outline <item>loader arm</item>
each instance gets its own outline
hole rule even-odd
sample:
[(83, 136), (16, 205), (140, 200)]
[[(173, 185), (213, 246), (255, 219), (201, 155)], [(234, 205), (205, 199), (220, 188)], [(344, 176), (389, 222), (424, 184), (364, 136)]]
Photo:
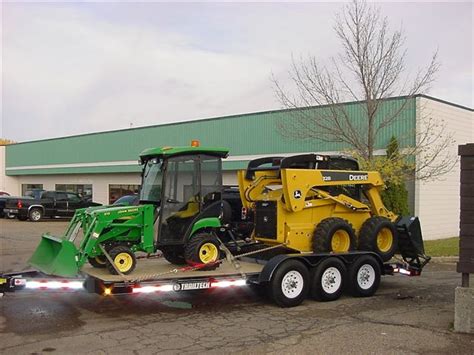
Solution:
[(344, 195), (340, 195), (336, 197), (332, 196), (320, 188), (334, 186), (362, 185), (365, 193), (370, 202), (370, 208), (373, 215), (386, 217), (395, 222), (398, 216), (386, 209), (380, 196), (380, 192), (384, 186), (382, 178), (378, 172), (366, 171), (319, 170), (301, 169), (283, 169), (281, 172), (281, 181), (283, 188), (284, 203), (285, 207), (288, 211), (297, 212), (304, 209), (307, 197), (310, 197), (312, 191), (316, 190), (318, 195), (323, 198), (328, 198), (333, 200), (338, 203), (350, 208), (362, 209), (367, 206)]

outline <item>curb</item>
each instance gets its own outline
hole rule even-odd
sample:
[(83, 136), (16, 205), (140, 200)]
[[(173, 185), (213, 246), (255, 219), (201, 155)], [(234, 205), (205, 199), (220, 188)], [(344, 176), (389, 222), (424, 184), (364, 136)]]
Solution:
[(432, 257), (430, 262), (439, 263), (455, 263), (459, 261), (459, 256), (442, 256), (440, 257)]

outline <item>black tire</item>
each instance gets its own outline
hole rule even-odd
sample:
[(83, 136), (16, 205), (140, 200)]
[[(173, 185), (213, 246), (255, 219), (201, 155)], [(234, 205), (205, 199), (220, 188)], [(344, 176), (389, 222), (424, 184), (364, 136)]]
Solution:
[(42, 209), (38, 208), (32, 208), (29, 212), (28, 214), (29, 220), (33, 222), (37, 222), (41, 220), (43, 217), (43, 213)]
[(106, 259), (105, 255), (100, 255), (100, 256), (88, 258), (88, 262), (95, 268), (106, 268), (107, 264), (107, 257)]
[[(128, 247), (124, 246), (115, 246), (109, 250), (109, 255), (114, 262), (116, 266), (122, 274), (126, 275), (131, 273), (135, 269), (136, 265), (136, 258), (133, 252)], [(113, 265), (107, 260), (106, 265), (109, 272), (114, 275), (118, 274)]]
[(380, 284), (381, 274), (381, 267), (378, 261), (372, 256), (368, 255), (364, 255), (355, 260), (355, 262), (349, 267), (348, 282), (349, 287), (348, 288), (350, 294), (356, 297), (370, 297), (376, 292)]
[[(313, 238), (313, 251), (317, 253), (320, 252), (347, 252), (355, 249), (356, 243), (355, 231), (349, 222), (341, 218), (335, 217), (331, 217), (320, 222), (316, 228)], [(344, 240), (344, 245), (341, 245), (341, 248), (334, 248), (333, 238), (336, 242), (335, 235), (338, 241), (339, 240), (339, 235), (343, 235), (340, 238), (345, 238), (348, 240)]]
[(384, 262), (390, 260), (395, 253), (398, 245), (398, 233), (395, 225), (388, 218), (376, 216), (378, 217), (372, 217), (366, 220), (362, 226), (359, 234), (358, 249), (365, 251), (372, 251), (379, 255)]
[(17, 216), (17, 219), (21, 221), (25, 221), (28, 220), (28, 217), (22, 216)]
[(209, 233), (202, 232), (204, 233), (198, 233), (190, 237), (185, 246), (184, 257), (187, 264), (194, 266), (208, 263), (211, 265), (199, 268), (199, 270), (215, 270), (219, 265), (219, 263), (213, 263), (221, 258), (221, 254), (219, 246), (219, 242), (216, 237)]
[(161, 250), (164, 258), (170, 263), (176, 265), (185, 265), (186, 263), (185, 256), (184, 258), (183, 252), (180, 253), (179, 251), (170, 249), (171, 250), (165, 249)]
[(308, 295), (309, 289), (309, 279), (310, 277), (308, 268), (301, 262), (296, 260), (287, 260), (280, 265), (274, 273), (269, 285), (269, 294), (272, 300), (278, 305), (282, 307), (293, 307), (302, 303)]
[(312, 276), (311, 289), (310, 294), (313, 299), (320, 301), (333, 301), (338, 299), (341, 295), (344, 289), (347, 276), (347, 269), (344, 263), (339, 259), (335, 257), (329, 257), (321, 262), (315, 269)]

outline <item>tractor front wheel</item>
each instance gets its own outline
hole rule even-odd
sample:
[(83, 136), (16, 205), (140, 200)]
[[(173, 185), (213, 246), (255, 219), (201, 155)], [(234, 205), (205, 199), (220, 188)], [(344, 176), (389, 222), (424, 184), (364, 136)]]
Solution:
[(210, 265), (199, 268), (201, 270), (212, 270), (216, 269), (220, 265), (216, 262), (220, 259), (220, 254), (219, 242), (217, 238), (211, 234), (207, 233), (198, 233), (190, 237), (185, 247), (185, 259), (188, 264), (197, 266), (201, 264), (208, 264)]
[(106, 268), (107, 260), (105, 256), (103, 255), (99, 255), (99, 256), (88, 258), (88, 262), (95, 268)]
[(112, 248), (109, 252), (109, 254), (114, 264), (112, 264), (107, 260), (106, 266), (110, 273), (115, 275), (118, 274), (117, 269), (121, 273), (126, 275), (131, 273), (135, 269), (136, 265), (136, 258), (133, 252), (128, 247), (124, 246), (117, 246)]

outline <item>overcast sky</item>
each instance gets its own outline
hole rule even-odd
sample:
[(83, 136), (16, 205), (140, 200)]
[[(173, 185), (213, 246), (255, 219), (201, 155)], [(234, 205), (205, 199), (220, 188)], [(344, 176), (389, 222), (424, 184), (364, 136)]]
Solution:
[[(221, 3), (195, 4), (173, 3), (2, 3), (2, 120), (0, 136), (18, 141), (32, 140), (91, 132), (141, 126), (282, 108), (274, 96), (270, 77), (272, 72), (283, 80), (289, 67), (292, 53), (297, 56), (311, 54), (323, 59), (336, 54), (339, 48), (332, 27), (335, 13), (341, 8), (341, 3), (291, 3), (239, 4)], [(393, 26), (403, 25), (407, 38), (408, 64), (411, 71), (428, 63), (432, 52), (438, 48), (442, 68), (430, 95), (473, 108), (473, 7), (472, 3), (393, 3), (381, 3), (382, 10)]]

